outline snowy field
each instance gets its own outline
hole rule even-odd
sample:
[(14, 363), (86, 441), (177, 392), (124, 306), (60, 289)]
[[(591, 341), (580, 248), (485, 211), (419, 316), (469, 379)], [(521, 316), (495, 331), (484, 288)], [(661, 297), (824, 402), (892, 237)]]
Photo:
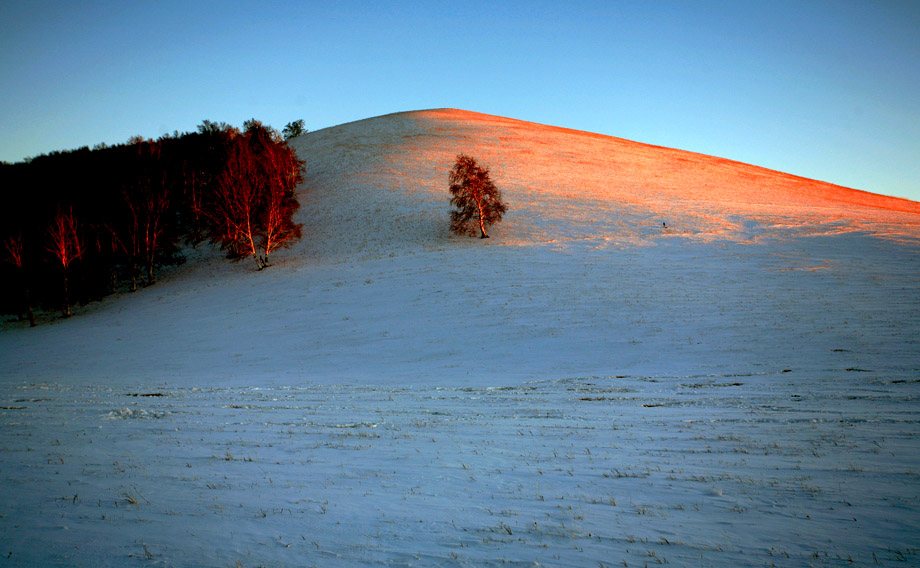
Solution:
[[(195, 370), (190, 376), (136, 352), (137, 373), (95, 381), (89, 373), (130, 363), (92, 350), (88, 338), (118, 342), (110, 310), (88, 313), (60, 325), (86, 326), (40, 375), (7, 375), (0, 388), (0, 541), (5, 565), (185, 565), (224, 566), (481, 565), (509, 563), (555, 565), (852, 565), (920, 564), (920, 395), (918, 251), (862, 236), (809, 238), (772, 246), (667, 244), (639, 251), (492, 247), (481, 264), (470, 262), (471, 251), (458, 251), (455, 264), (421, 256), (289, 273), (308, 284), (310, 312), (245, 326), (254, 337), (288, 326), (266, 359), (229, 328), (208, 339), (208, 287), (185, 305), (187, 334), (165, 322), (151, 340)], [(176, 295), (152, 287), (122, 309), (153, 310)], [(488, 294), (460, 275), (471, 264), (486, 275)], [(255, 276), (249, 282), (238, 294), (250, 299), (260, 286)], [(87, 361), (66, 349), (90, 349)], [(804, 256), (803, 241), (817, 257)]]
[[(69, 321), (46, 319), (34, 330), (7, 321), (0, 333), (0, 566), (655, 566), (898, 566), (920, 565), (920, 218), (911, 202), (892, 203), (814, 183), (817, 202), (782, 186), (805, 182), (756, 170), (778, 193), (761, 203), (748, 165), (733, 179), (716, 159), (694, 156), (701, 166), (674, 174), (696, 192), (719, 182), (726, 191), (692, 203), (649, 189), (660, 177), (630, 178), (610, 190), (590, 172), (566, 188), (567, 175), (538, 188), (539, 148), (575, 148), (584, 163), (625, 142), (528, 126), (532, 142), (522, 132), (503, 139), (501, 122), (479, 126), (422, 115), (397, 115), (313, 133), (296, 141), (310, 171), (302, 199), (306, 238), (262, 273), (196, 252), (187, 264), (165, 273), (156, 286), (79, 308)], [(501, 173), (511, 210), (489, 241), (446, 236), (446, 171), (456, 143), (477, 145)], [(617, 156), (636, 151), (651, 173), (655, 149), (626, 145)], [(630, 186), (651, 192), (632, 204), (622, 201)], [(530, 147), (534, 167), (514, 169)]]
[(873, 373), (843, 369), (808, 377), (794, 371), (723, 376), (593, 377), (528, 382), (507, 387), (342, 386), (163, 388), (137, 393), (107, 386), (20, 385), (3, 389), (3, 396), (22, 409), (5, 411), (2, 443), (5, 455), (2, 482), (4, 554), (11, 565), (192, 565), (211, 566), (498, 565), (502, 564), (587, 566), (630, 565), (861, 565), (917, 563), (918, 427), (915, 410), (918, 382), (882, 378)]

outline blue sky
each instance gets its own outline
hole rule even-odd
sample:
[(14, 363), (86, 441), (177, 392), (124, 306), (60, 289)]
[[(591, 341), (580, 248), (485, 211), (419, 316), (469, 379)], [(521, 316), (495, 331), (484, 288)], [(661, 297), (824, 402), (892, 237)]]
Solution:
[(0, 8), (0, 160), (15, 161), (46, 152), (192, 130), (205, 118), (235, 125), (253, 117), (278, 128), (301, 117), (310, 131), (396, 111), (452, 107), (584, 130), (720, 156), (864, 190), (920, 200), (920, 1), (886, 1), (570, 2), (284, 2), (130, 1), (77, 3), (3, 0)]

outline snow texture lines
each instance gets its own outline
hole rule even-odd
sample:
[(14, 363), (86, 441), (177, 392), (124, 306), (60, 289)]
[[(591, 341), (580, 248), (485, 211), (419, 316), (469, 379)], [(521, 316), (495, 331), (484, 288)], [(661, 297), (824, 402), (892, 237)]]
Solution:
[(903, 404), (920, 396), (918, 381), (886, 381), (873, 375), (844, 370), (815, 377), (785, 372), (724, 376), (590, 377), (540, 381), (499, 388), (321, 386), (253, 388), (177, 388), (158, 391), (162, 396), (139, 396), (111, 389), (46, 384), (3, 387), (0, 543), (10, 565), (130, 565), (148, 562), (210, 566), (245, 565), (486, 565), (516, 562), (569, 566), (656, 563), (726, 565), (783, 563), (830, 565), (917, 560), (920, 421)]

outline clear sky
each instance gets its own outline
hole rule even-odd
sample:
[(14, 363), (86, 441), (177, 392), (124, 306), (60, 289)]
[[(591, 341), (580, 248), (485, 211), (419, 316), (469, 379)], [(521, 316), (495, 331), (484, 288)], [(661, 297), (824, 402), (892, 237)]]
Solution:
[(0, 0), (0, 160), (11, 162), (47, 152), (195, 129), (205, 119), (235, 124), (253, 117), (279, 129), (301, 117), (310, 131), (396, 111), (452, 107), (595, 132), (729, 158), (841, 185), (920, 201), (920, 1), (761, 1), (546, 2), (329, 1), (253, 2), (166, 1), (60, 2)]

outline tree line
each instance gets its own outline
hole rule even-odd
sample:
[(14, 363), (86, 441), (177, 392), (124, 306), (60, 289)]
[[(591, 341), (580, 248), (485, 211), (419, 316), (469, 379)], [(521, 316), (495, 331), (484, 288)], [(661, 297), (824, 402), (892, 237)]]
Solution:
[[(271, 253), (301, 238), (302, 227), (292, 219), (299, 206), (294, 189), (302, 181), (304, 164), (286, 141), (306, 132), (302, 119), (288, 124), (281, 134), (255, 120), (245, 122), (242, 129), (206, 120), (194, 132), (161, 137), (157, 140), (135, 137), (123, 144), (50, 153), (15, 164), (0, 162), (0, 192), (7, 206), (0, 210), (0, 278), (0, 313), (15, 313), (35, 326), (34, 307), (59, 307), (64, 317), (69, 317), (72, 304), (93, 301), (115, 292), (153, 285), (160, 266), (182, 263), (181, 243), (197, 244), (206, 240), (219, 245), (231, 259), (252, 258), (258, 271), (268, 266)], [(460, 153), (448, 176), (452, 210), (449, 229), (456, 234), (488, 238), (486, 226), (500, 222), (507, 207), (487, 168), (479, 165), (474, 158)]]
[(181, 263), (180, 244), (210, 241), (221, 246), (230, 258), (252, 258), (258, 271), (269, 265), (270, 254), (301, 237), (301, 226), (292, 221), (299, 204), (294, 189), (303, 180), (304, 165), (285, 139), (304, 133), (303, 120), (288, 124), (282, 135), (256, 120), (246, 121), (242, 129), (206, 120), (193, 132), (162, 137), (156, 140), (135, 137), (123, 144), (49, 153), (16, 164), (0, 163), (0, 191), (5, 204), (0, 213), (0, 305), (1, 313), (17, 313), (34, 325), (34, 307), (59, 306), (64, 317), (69, 316), (71, 305), (95, 300), (122, 289), (132, 290), (154, 284), (159, 267)]

